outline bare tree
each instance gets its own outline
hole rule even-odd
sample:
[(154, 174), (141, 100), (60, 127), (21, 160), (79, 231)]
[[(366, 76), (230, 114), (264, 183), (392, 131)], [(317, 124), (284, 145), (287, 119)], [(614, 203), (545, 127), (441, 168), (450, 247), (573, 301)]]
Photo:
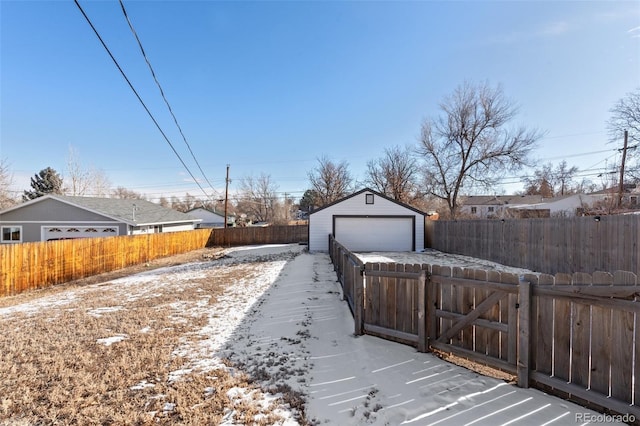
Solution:
[(170, 208), (171, 206), (169, 201), (165, 196), (161, 196), (158, 202), (159, 205), (166, 208)]
[(408, 203), (415, 199), (417, 195), (417, 180), (419, 169), (417, 161), (412, 155), (412, 150), (408, 147), (402, 148), (398, 146), (389, 149), (385, 149), (385, 155), (377, 160), (372, 160), (367, 163), (366, 179), (365, 183), (380, 192), (400, 202)]
[(111, 198), (130, 199), (146, 199), (146, 197), (142, 194), (126, 188), (119, 185), (116, 189), (111, 192)]
[(487, 83), (476, 85), (465, 83), (457, 88), (451, 96), (445, 98), (440, 105), (442, 115), (424, 121), (418, 151), (423, 157), (425, 185), (430, 194), (446, 201), (451, 217), (455, 219), (459, 207), (458, 200), (462, 189), (483, 188), (490, 189), (496, 185), (501, 174), (511, 171), (515, 171), (526, 165), (527, 159), (536, 142), (541, 136), (540, 132), (523, 127), (509, 128), (507, 126), (517, 113), (517, 107), (505, 97), (500, 87), (493, 88)]
[(0, 210), (13, 206), (17, 203), (16, 197), (14, 197), (10, 191), (10, 188), (13, 183), (13, 176), (9, 170), (9, 165), (6, 159), (0, 159)]
[(309, 180), (316, 195), (315, 202), (318, 203), (318, 207), (324, 206), (345, 196), (350, 192), (353, 179), (348, 169), (348, 164), (344, 161), (337, 164), (331, 161), (325, 156), (318, 159), (319, 164), (315, 169), (308, 173)]
[(241, 179), (237, 205), (238, 210), (243, 211), (254, 221), (259, 222), (271, 222), (274, 217), (274, 209), (278, 208), (277, 203), (276, 192), (278, 187), (271, 179), (270, 175), (262, 173), (257, 179), (252, 176), (245, 177)]
[(64, 191), (67, 195), (78, 196), (85, 195), (90, 187), (91, 183), (89, 172), (81, 166), (77, 151), (70, 145), (69, 148), (67, 160), (67, 173), (64, 180), (66, 184)]
[(181, 199), (175, 196), (171, 196), (171, 208), (178, 211), (183, 212), (187, 212), (191, 210), (199, 207), (203, 207), (203, 203), (194, 196), (186, 192), (186, 195)]
[(547, 198), (555, 196), (571, 194), (578, 192), (580, 185), (574, 182), (574, 178), (579, 169), (575, 166), (569, 167), (564, 160), (554, 168), (552, 163), (547, 163), (540, 168), (535, 170), (533, 175), (521, 178), (525, 184), (525, 194), (530, 195), (541, 195)]
[(66, 184), (64, 191), (66, 194), (74, 196), (87, 196), (106, 197), (109, 193), (111, 185), (103, 170), (92, 168), (87, 169), (83, 167), (80, 161), (79, 155), (75, 149), (70, 144), (67, 160), (67, 174), (64, 180)]
[(525, 176), (521, 178), (525, 186), (524, 194), (529, 195), (540, 195), (546, 198), (553, 197), (554, 193), (553, 182), (553, 167), (551, 163), (547, 163), (534, 171), (532, 176)]
[(563, 195), (567, 193), (575, 193), (575, 188), (571, 185), (575, 176), (579, 169), (576, 166), (568, 167), (567, 163), (564, 159), (556, 168), (554, 173), (555, 185), (556, 194)]
[(615, 104), (610, 110), (611, 116), (607, 124), (611, 141), (621, 141), (625, 130), (627, 130), (630, 144), (636, 143), (640, 143), (640, 87), (628, 93)]
[(615, 104), (610, 110), (611, 116), (607, 123), (610, 139), (612, 143), (620, 144), (624, 137), (625, 130), (628, 131), (628, 140), (627, 159), (631, 160), (626, 169), (631, 176), (637, 180), (640, 176), (640, 161), (632, 161), (639, 158), (640, 146), (640, 86), (633, 91), (628, 93)]

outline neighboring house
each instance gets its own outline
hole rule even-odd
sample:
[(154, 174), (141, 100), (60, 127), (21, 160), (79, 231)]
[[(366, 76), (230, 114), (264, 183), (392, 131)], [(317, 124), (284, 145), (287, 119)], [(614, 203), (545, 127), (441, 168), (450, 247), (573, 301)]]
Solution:
[(126, 199), (79, 197), (53, 195), (47, 195), (13, 207), (0, 211), (0, 243), (15, 243), (93, 237), (99, 237), (193, 230), (200, 219), (194, 218), (180, 212), (140, 199)]
[(481, 219), (492, 218), (503, 218), (507, 213), (507, 209), (515, 206), (519, 207), (536, 204), (543, 202), (543, 197), (539, 195), (494, 195), (492, 196), (469, 196), (464, 198), (460, 211), (467, 216), (474, 216)]
[(530, 217), (554, 217), (563, 216), (568, 217), (579, 216), (598, 202), (604, 200), (605, 196), (596, 194), (574, 194), (570, 195), (544, 199), (541, 203), (525, 205), (508, 206), (507, 211), (511, 213), (510, 217), (519, 217), (523, 218)]
[[(633, 208), (640, 208), (640, 185), (634, 184), (625, 184), (623, 188), (622, 201), (623, 205)], [(590, 194), (591, 195), (598, 195), (602, 197), (602, 201), (608, 201), (617, 202), (619, 195), (619, 187), (617, 186), (609, 188)]]
[(312, 212), (309, 216), (309, 252), (328, 252), (328, 238), (330, 233), (348, 249), (358, 251), (416, 251), (424, 248), (425, 213), (408, 205), (396, 201), (368, 188), (365, 188), (351, 195), (341, 199)]
[[(202, 220), (197, 227), (200, 228), (224, 228), (224, 213), (221, 214), (202, 207), (193, 209), (186, 212), (188, 215)], [(232, 216), (227, 216), (227, 226), (233, 226), (234, 221)]]
[[(564, 216), (569, 217), (583, 215), (587, 211), (604, 202), (610, 202), (617, 199), (617, 190), (609, 189), (588, 194), (574, 194), (549, 198), (543, 198), (539, 195), (513, 196), (471, 196), (466, 198), (461, 211), (468, 216), (475, 216), (479, 218), (527, 218)], [(623, 202), (631, 206), (639, 206), (640, 193), (627, 190), (623, 195)]]

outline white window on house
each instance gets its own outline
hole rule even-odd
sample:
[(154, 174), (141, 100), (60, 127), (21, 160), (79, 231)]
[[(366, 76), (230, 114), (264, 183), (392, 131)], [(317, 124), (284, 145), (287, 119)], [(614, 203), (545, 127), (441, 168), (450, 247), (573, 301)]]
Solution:
[(637, 205), (638, 203), (638, 197), (636, 196), (631, 196), (630, 199), (630, 204), (633, 205)]
[(5, 243), (18, 243), (22, 242), (22, 226), (2, 226), (0, 231), (1, 233), (0, 238), (0, 242)]
[(374, 195), (372, 194), (365, 194), (366, 204), (374, 204)]
[(477, 214), (477, 207), (471, 207), (471, 213), (473, 214)]
[(495, 207), (492, 206), (488, 207), (488, 212), (494, 212), (494, 208)]

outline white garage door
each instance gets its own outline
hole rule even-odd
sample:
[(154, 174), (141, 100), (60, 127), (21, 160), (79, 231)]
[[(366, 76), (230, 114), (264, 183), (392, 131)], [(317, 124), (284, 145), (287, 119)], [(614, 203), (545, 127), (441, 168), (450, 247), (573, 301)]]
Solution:
[(412, 218), (400, 217), (396, 218), (356, 217), (335, 217), (335, 239), (351, 251), (413, 251), (413, 222)]
[(42, 231), (43, 235), (43, 241), (94, 237), (101, 237), (118, 236), (118, 228), (114, 226), (106, 227), (78, 226), (59, 226), (57, 227), (43, 227)]

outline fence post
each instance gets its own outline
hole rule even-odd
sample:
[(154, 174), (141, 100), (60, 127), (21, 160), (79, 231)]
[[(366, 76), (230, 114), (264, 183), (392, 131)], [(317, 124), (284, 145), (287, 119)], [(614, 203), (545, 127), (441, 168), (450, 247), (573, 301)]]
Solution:
[(519, 283), (519, 297), (518, 320), (518, 326), (519, 342), (517, 354), (517, 374), (518, 386), (524, 388), (529, 388), (530, 350), (530, 335), (531, 325), (530, 321), (531, 311), (531, 286), (530, 282), (521, 280)]
[(428, 352), (428, 346), (426, 332), (426, 306), (427, 302), (426, 293), (426, 279), (427, 271), (422, 270), (418, 282), (418, 346), (417, 348), (419, 352)]
[(363, 334), (364, 292), (364, 275), (359, 265), (354, 265), (352, 268), (354, 277), (353, 284), (353, 297), (354, 319), (354, 334), (358, 336)]

